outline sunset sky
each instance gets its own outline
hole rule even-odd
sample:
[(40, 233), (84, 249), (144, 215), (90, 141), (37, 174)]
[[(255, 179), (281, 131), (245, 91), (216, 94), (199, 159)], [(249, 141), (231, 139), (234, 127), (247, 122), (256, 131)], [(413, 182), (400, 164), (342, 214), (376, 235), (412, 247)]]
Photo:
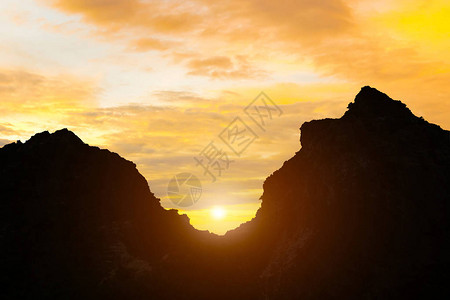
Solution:
[[(194, 205), (184, 208), (194, 226), (221, 234), (252, 218), (259, 206), (263, 180), (300, 149), (299, 128), (303, 122), (313, 119), (341, 116), (362, 86), (369, 85), (405, 102), (415, 114), (450, 130), (450, 1), (394, 0), (369, 1), (365, 0), (278, 0), (181, 1), (161, 0), (1, 0), (0, 5), (0, 146), (18, 140), (26, 141), (36, 132), (69, 128), (88, 144), (107, 148), (136, 163), (139, 170), (147, 179), (151, 189), (166, 208), (178, 208), (167, 197), (167, 184), (176, 173), (187, 172), (196, 175), (202, 183), (202, 196)], [(238, 157), (221, 140), (219, 135), (237, 116), (259, 136)], [(227, 153), (232, 162), (214, 182), (194, 160), (212, 142)], [(262, 91), (281, 109), (261, 129), (243, 111)]]

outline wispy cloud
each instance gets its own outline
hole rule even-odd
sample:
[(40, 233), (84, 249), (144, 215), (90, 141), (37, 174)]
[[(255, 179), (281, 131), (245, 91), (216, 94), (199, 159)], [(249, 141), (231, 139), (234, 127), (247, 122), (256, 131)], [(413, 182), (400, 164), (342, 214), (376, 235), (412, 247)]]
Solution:
[(19, 69), (0, 69), (0, 97), (3, 99), (0, 103), (0, 107), (6, 108), (10, 111), (15, 110), (22, 112), (26, 109), (37, 109), (42, 110), (46, 108), (50, 109), (67, 107), (72, 108), (82, 104), (86, 105), (88, 101), (93, 101), (94, 89), (94, 85), (85, 79), (77, 78), (73, 76), (67, 75), (54, 76), (50, 77)]
[(229, 79), (252, 78), (260, 78), (268, 75), (267, 73), (254, 66), (251, 65), (244, 56), (236, 56), (233, 60), (228, 57), (222, 56), (216, 56), (214, 57), (191, 59), (187, 65), (190, 71), (188, 73), (189, 75), (206, 76), (218, 79)]

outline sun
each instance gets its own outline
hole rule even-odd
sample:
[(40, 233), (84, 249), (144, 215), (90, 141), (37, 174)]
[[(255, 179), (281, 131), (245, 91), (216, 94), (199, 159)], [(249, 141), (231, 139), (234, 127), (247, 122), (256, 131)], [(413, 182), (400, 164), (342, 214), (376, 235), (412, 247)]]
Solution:
[(222, 219), (224, 218), (226, 214), (226, 210), (224, 208), (216, 206), (216, 207), (211, 208), (210, 211), (211, 214), (214, 219)]

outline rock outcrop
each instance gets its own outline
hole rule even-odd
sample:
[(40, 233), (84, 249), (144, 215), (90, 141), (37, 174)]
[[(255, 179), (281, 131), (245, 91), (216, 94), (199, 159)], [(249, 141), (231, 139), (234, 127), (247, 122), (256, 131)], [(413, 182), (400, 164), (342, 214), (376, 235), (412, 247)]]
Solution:
[(252, 226), (269, 240), (273, 251), (261, 272), (262, 285), (268, 298), (363, 299), (377, 299), (415, 297), (429, 298), (435, 295), (449, 295), (445, 282), (449, 279), (450, 243), (450, 133), (413, 115), (405, 105), (370, 87), (363, 87), (342, 118), (312, 121), (301, 125), (301, 150), (265, 181), (262, 206)]

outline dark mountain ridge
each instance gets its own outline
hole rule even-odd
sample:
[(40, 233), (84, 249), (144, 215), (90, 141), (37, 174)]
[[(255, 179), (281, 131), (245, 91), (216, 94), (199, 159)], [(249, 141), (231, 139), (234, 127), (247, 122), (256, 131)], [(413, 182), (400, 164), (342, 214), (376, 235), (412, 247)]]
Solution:
[(413, 115), (405, 105), (370, 87), (363, 87), (342, 118), (319, 120), (304, 123), (301, 128), (301, 150), (265, 180), (261, 206), (254, 219), (221, 237), (196, 230), (190, 225), (187, 217), (162, 208), (134, 164), (109, 151), (86, 145), (74, 134), (67, 130), (38, 133), (25, 143), (18, 142), (0, 147), (0, 236), (1, 298), (7, 299), (44, 297), (48, 298), (179, 299), (368, 299), (429, 298), (450, 296), (447, 285), (450, 275), (449, 205), (450, 197), (450, 133)]

